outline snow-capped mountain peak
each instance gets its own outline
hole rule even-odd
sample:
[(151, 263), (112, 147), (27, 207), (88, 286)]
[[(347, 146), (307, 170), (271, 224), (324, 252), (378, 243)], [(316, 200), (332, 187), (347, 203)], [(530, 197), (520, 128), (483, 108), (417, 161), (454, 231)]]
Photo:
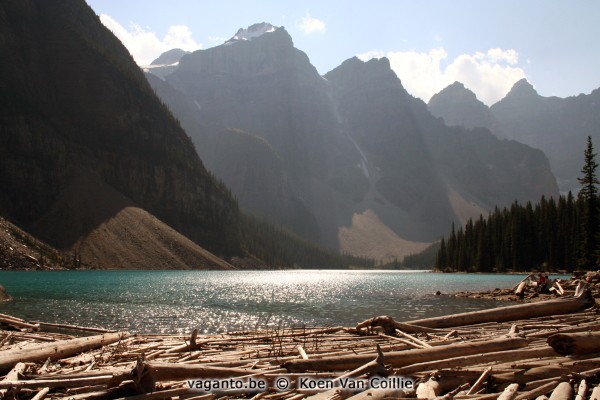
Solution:
[(241, 27), (234, 36), (226, 42), (226, 44), (235, 42), (240, 41), (244, 41), (251, 40), (257, 37), (261, 36), (266, 33), (273, 32), (279, 28), (274, 26), (269, 23), (263, 22), (252, 25), (245, 29)]

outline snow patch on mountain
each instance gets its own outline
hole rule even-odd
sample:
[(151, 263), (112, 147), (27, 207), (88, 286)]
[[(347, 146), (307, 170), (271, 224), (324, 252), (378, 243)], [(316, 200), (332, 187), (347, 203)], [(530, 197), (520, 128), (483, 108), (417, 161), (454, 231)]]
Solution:
[(276, 27), (268, 23), (263, 22), (252, 25), (246, 29), (240, 28), (236, 34), (224, 44), (228, 44), (240, 41), (247, 41), (262, 36), (263, 34), (273, 32), (279, 28)]

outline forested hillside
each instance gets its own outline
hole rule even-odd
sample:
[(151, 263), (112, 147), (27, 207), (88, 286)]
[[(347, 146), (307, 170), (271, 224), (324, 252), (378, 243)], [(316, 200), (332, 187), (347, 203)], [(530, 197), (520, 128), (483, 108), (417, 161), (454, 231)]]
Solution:
[(526, 271), (533, 269), (552, 270), (561, 269), (572, 271), (577, 268), (594, 269), (598, 267), (598, 260), (600, 255), (597, 186), (598, 182), (595, 172), (598, 165), (595, 160), (591, 138), (588, 136), (588, 144), (584, 156), (584, 164), (579, 181), (582, 187), (577, 197), (573, 196), (570, 191), (566, 196), (560, 196), (557, 200), (543, 197), (535, 206), (529, 201), (525, 205), (515, 202), (509, 207), (497, 208), (485, 218), (481, 216), (477, 221), (469, 220), (465, 226), (456, 230), (453, 224), (450, 236), (441, 239), (440, 248), (437, 254), (436, 267), (442, 270), (481, 271), (486, 272), (511, 270)]

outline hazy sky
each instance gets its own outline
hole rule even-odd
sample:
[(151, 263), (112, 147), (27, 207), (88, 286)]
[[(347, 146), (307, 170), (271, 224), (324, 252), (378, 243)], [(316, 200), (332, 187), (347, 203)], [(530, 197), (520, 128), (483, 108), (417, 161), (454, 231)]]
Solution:
[(387, 56), (406, 89), (412, 94), (426, 101), (435, 93), (458, 79), (475, 92), (480, 100), (490, 105), (503, 97), (516, 80), (525, 77), (533, 84), (541, 95), (565, 97), (590, 92), (600, 85), (600, 0), (529, 0), (475, 1), (447, 0), (441, 1), (365, 0), (327, 1), (246, 0), (220, 1), (188, 0), (86, 0), (101, 19), (124, 43), (140, 65), (148, 64), (164, 51), (176, 47), (192, 50), (213, 47), (232, 37), (239, 28), (265, 21), (285, 28), (292, 36), (295, 46), (306, 53), (322, 75), (352, 56), (363, 58)]

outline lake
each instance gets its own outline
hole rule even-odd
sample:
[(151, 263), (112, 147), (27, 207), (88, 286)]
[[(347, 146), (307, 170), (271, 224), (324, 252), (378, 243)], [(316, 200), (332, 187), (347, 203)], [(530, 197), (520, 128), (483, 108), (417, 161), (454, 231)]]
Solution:
[(0, 305), (0, 312), (31, 320), (120, 329), (143, 333), (188, 333), (195, 327), (202, 333), (257, 329), (267, 326), (353, 326), (360, 321), (379, 315), (389, 315), (400, 321), (489, 308), (504, 304), (498, 301), (455, 298), (446, 295), (436, 296), (434, 292), (450, 293), (467, 290), (474, 291), (510, 287), (518, 283), (525, 275), (467, 274), (444, 274), (410, 271), (385, 271), (293, 270), (289, 271), (0, 271), (0, 282), (14, 298), (12, 302)]

